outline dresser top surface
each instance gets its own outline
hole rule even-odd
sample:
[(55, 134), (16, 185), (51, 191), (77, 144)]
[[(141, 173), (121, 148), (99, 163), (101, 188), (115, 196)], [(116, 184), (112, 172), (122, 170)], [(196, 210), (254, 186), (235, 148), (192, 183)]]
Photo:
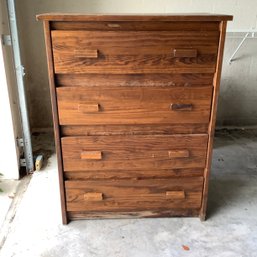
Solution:
[(155, 13), (153, 14), (92, 14), (70, 13), (45, 13), (37, 15), (37, 20), (58, 21), (225, 21), (232, 20), (234, 16), (221, 14), (201, 13), (184, 13), (162, 14)]

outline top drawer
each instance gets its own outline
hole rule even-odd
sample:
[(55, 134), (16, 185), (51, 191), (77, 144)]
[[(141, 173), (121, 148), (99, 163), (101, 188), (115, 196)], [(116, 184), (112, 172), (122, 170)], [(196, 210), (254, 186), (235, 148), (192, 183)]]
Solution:
[(217, 53), (219, 37), (219, 31), (92, 31), (80, 30), (74, 31), (54, 30), (51, 32), (53, 51), (55, 73), (112, 73), (116, 74), (129, 73), (165, 73), (169, 72), (184, 73), (214, 73), (215, 71)]

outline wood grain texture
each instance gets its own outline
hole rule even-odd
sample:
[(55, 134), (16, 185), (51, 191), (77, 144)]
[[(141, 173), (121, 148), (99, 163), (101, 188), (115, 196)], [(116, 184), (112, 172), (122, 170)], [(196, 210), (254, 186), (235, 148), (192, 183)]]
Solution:
[(128, 21), (108, 21), (98, 22), (94, 21), (80, 22), (81, 21), (75, 22), (71, 22), (55, 21), (51, 23), (51, 30), (82, 30), (99, 31), (97, 30), (104, 31), (121, 31), (119, 30), (126, 31), (161, 31), (159, 30), (168, 31), (215, 31), (219, 31), (219, 21), (205, 22), (196, 21), (194, 22), (190, 21), (178, 22), (152, 21), (150, 22), (132, 21), (134, 22)]
[(177, 14), (173, 15), (118, 15), (44, 14), (36, 17), (44, 21), (49, 76), (57, 153), (63, 224), (67, 223), (67, 218), (72, 220), (86, 218), (193, 216), (199, 215), (201, 220), (205, 220), (212, 151), (226, 27), (226, 20), (232, 20), (232, 16), (222, 15)]
[(210, 121), (208, 131), (209, 136), (208, 141), (208, 147), (206, 159), (206, 167), (204, 177), (205, 177), (205, 181), (203, 189), (203, 198), (200, 213), (200, 218), (203, 222), (204, 221), (206, 217), (207, 202), (208, 194), (209, 180), (211, 168), (212, 156), (213, 146), (213, 142), (215, 130), (216, 116), (217, 112), (218, 98), (220, 86), (221, 74), (223, 57), (225, 40), (227, 23), (224, 21), (220, 23), (220, 35), (218, 57), (216, 71), (214, 78), (213, 85), (214, 83), (214, 91), (212, 101), (212, 105)]
[(45, 38), (46, 50), (47, 58), (48, 70), (49, 80), (50, 90), (53, 120), (54, 127), (55, 143), (57, 157), (58, 169), (59, 182), (60, 192), (61, 204), (62, 216), (62, 220), (63, 224), (68, 224), (66, 209), (65, 191), (64, 186), (63, 172), (62, 157), (62, 153), (60, 143), (60, 135), (58, 119), (58, 115), (56, 99), (55, 83), (54, 79), (53, 64), (52, 48), (51, 41), (51, 35), (48, 21), (44, 21), (44, 30)]
[(77, 125), (73, 126), (68, 125), (60, 127), (62, 136), (97, 136), (120, 135), (156, 135), (187, 134), (198, 134), (207, 133), (208, 128), (208, 124), (199, 124), (197, 123), (187, 124), (179, 124), (161, 125), (157, 124), (145, 125), (147, 124), (141, 125), (107, 125), (109, 126), (103, 125), (90, 125), (92, 126), (87, 125), (83, 126)]
[(38, 20), (61, 21), (120, 21), (138, 21), (143, 22), (143, 21), (147, 22), (152, 21), (205, 21), (203, 22), (210, 21), (223, 21), (232, 20), (233, 16), (229, 15), (205, 13), (201, 14), (197, 13), (170, 13), (162, 14), (164, 13), (148, 14), (131, 14), (133, 13), (127, 14), (93, 14), (71, 13), (43, 13), (45, 14), (40, 14), (36, 16)]
[(102, 212), (96, 211), (98, 212), (88, 211), (71, 211), (73, 212), (68, 211), (67, 214), (70, 220), (92, 219), (119, 219), (123, 218), (127, 219), (138, 218), (146, 218), (167, 217), (195, 217), (199, 216), (199, 208), (195, 208), (197, 209), (174, 209), (162, 210), (136, 211), (132, 211), (128, 210), (124, 212), (120, 211), (106, 211)]
[[(154, 88), (124, 87), (120, 88), (114, 87), (108, 89), (102, 88), (82, 88), (66, 87), (64, 88), (57, 88), (57, 92), (59, 116), (59, 123), (62, 125), (87, 125), (130, 124), (151, 124), (198, 123), (209, 123), (210, 110), (212, 91), (212, 87), (194, 88)], [(100, 110), (96, 113), (84, 112), (78, 111), (78, 104), (89, 105), (100, 105)], [(171, 110), (170, 107), (173, 104), (177, 105), (190, 104), (193, 106), (190, 110), (178, 111)]]
[[(181, 73), (191, 70), (204, 73), (209, 71), (213, 72), (215, 69), (217, 50), (219, 35), (219, 31), (202, 31), (178, 32), (160, 31), (156, 32), (146, 31), (110, 31), (106, 32), (90, 31), (52, 31), (52, 39), (55, 69), (55, 73), (104, 73), (108, 72), (112, 73), (124, 73), (124, 68), (127, 73), (155, 72), (154, 70), (159, 73), (165, 73), (174, 70), (181, 69)], [(98, 58), (78, 58), (74, 51), (81, 51), (90, 47), (98, 49)], [(173, 52), (177, 47), (182, 48), (192, 48), (199, 54), (195, 57), (187, 56), (174, 57)]]
[(203, 176), (204, 168), (184, 169), (161, 169), (155, 168), (157, 169), (134, 170), (129, 170), (125, 169), (121, 171), (115, 169), (106, 171), (107, 170), (100, 170), (90, 171), (92, 170), (74, 171), (64, 172), (64, 176), (66, 180), (116, 180), (129, 179), (133, 180), (150, 179), (158, 179), (180, 177), (192, 177)]
[(99, 87), (103, 87), (107, 88), (115, 86), (148, 87), (197, 87), (212, 86), (213, 82), (213, 74), (196, 73), (196, 74), (189, 73), (181, 74), (177, 74), (172, 73), (168, 74), (55, 74), (56, 84), (59, 87), (86, 87), (90, 86)]
[[(84, 211), (88, 210), (93, 211), (124, 211), (133, 209), (134, 211), (153, 210), (164, 210), (168, 208), (177, 209), (175, 208), (186, 209), (190, 209), (199, 208), (201, 204), (202, 189), (203, 177), (196, 177), (192, 178), (185, 178), (158, 180), (159, 179), (151, 180), (147, 180), (133, 181), (129, 180), (115, 181), (65, 181), (66, 190), (67, 204), (68, 211)], [(103, 201), (84, 201), (84, 194), (90, 192), (95, 192), (95, 190), (103, 194)], [(184, 191), (185, 197), (178, 197), (178, 193), (171, 194), (167, 197), (166, 193), (169, 191)]]
[[(143, 135), (145, 136), (98, 136), (76, 137), (65, 137), (61, 139), (62, 145), (64, 171), (80, 171), (89, 170), (93, 171), (102, 170), (135, 170), (158, 169), (196, 168), (204, 168), (207, 144), (207, 135), (179, 135), (167, 136), (161, 135), (149, 136)], [(92, 151), (101, 151), (103, 155), (102, 161), (81, 160), (80, 155), (83, 150)], [(190, 151), (190, 156), (187, 158), (170, 158), (169, 151), (181, 149)]]
[(199, 55), (204, 54), (217, 54), (217, 50), (219, 39), (219, 31), (190, 31), (186, 32), (182, 31), (122, 31), (58, 31), (51, 31), (54, 56), (56, 54), (63, 54), (74, 55), (74, 50), (79, 50), (87, 52), (91, 49), (93, 53), (96, 49), (100, 52), (112, 55), (117, 55), (122, 54), (126, 55), (139, 54), (164, 54), (173, 56), (173, 50), (183, 49), (184, 55), (187, 51), (191, 52), (189, 57), (195, 57), (195, 51), (199, 50)]

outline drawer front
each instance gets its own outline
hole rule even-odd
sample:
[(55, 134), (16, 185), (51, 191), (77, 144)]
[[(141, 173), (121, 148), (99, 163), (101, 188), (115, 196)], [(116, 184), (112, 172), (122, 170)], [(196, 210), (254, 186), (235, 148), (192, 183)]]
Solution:
[(136, 181), (131, 180), (97, 181), (66, 181), (65, 186), (67, 206), (67, 211), (127, 211), (166, 210), (170, 208), (177, 209), (196, 209), (200, 208), (202, 195), (203, 177), (197, 177), (193, 178), (165, 179), (144, 180)]
[(201, 124), (207, 124), (209, 121), (212, 91), (214, 89), (211, 86), (207, 87), (179, 87), (175, 88), (161, 87), (108, 87), (108, 89), (101, 87), (65, 87), (57, 88), (57, 96), (59, 116), (59, 121), (60, 125), (115, 125), (123, 124), (127, 125), (144, 124), (184, 124), (188, 123)]
[(197, 168), (204, 168), (205, 164), (208, 135), (173, 135), (169, 136), (164, 135), (146, 136), (141, 135), (139, 136), (96, 136), (74, 137), (65, 137), (61, 139), (64, 171), (91, 171), (136, 170), (153, 170), (157, 171), (161, 169)]
[(51, 32), (53, 51), (55, 73), (139, 73), (165, 73), (170, 72), (185, 73), (189, 72), (196, 73), (214, 73), (216, 64), (219, 35), (219, 31), (122, 31), (61, 31), (55, 30)]

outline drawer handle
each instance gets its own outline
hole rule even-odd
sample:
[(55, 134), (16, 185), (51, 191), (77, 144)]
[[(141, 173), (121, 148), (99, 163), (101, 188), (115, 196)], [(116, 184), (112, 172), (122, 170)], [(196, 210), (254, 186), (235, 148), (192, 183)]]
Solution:
[(174, 111), (192, 111), (193, 107), (193, 105), (191, 104), (185, 104), (173, 103), (170, 105), (170, 109)]
[(190, 154), (189, 150), (170, 150), (172, 151), (168, 151), (168, 154), (170, 158), (187, 158), (191, 155)]
[(108, 23), (107, 26), (111, 28), (119, 28), (122, 26), (120, 24), (114, 23)]
[(166, 191), (166, 198), (170, 198), (175, 199), (173, 198), (178, 199), (185, 199), (186, 197), (185, 198), (185, 194), (184, 190), (180, 191)]
[(103, 199), (103, 193), (93, 192), (88, 192), (90, 193), (85, 193), (84, 196), (84, 200), (87, 201), (102, 201)]
[(193, 57), (197, 57), (197, 49), (174, 49), (173, 52), (174, 57), (176, 58), (191, 57), (189, 58)]
[(99, 112), (100, 108), (99, 104), (78, 104), (78, 109), (80, 112), (87, 113), (95, 113)]
[(83, 50), (74, 50), (74, 57), (77, 58), (98, 58), (98, 50), (96, 49), (85, 49)]
[(101, 160), (102, 158), (102, 152), (100, 151), (85, 151), (81, 152), (81, 159), (84, 160)]

